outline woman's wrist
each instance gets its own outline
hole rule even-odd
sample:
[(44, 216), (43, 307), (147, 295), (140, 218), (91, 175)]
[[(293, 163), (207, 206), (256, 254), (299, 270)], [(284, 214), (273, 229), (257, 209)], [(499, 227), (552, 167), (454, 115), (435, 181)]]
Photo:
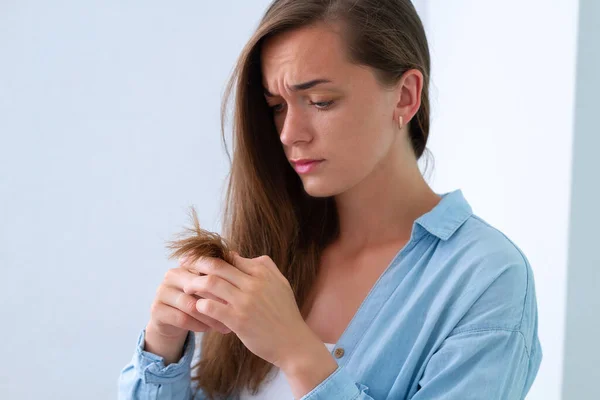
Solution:
[(280, 369), (284, 373), (292, 391), (294, 398), (298, 399), (310, 392), (334, 372), (339, 366), (324, 344), (315, 336), (305, 346), (297, 347), (298, 352), (291, 353), (281, 362)]
[(150, 322), (146, 327), (145, 331), (144, 344), (143, 350), (159, 356), (163, 358), (165, 366), (179, 361), (183, 353), (184, 344), (188, 334), (187, 330), (183, 332), (181, 336), (166, 337), (157, 332)]

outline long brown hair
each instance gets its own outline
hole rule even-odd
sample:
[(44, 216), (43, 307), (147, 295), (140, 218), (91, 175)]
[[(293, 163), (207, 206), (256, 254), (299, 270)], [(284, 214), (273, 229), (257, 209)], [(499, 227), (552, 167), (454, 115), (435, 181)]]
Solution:
[[(309, 291), (317, 276), (320, 256), (324, 248), (337, 237), (339, 230), (338, 218), (333, 198), (311, 198), (303, 189), (302, 182), (287, 161), (269, 109), (263, 94), (260, 54), (263, 41), (281, 32), (319, 22), (340, 22), (349, 61), (373, 68), (377, 79), (384, 86), (394, 85), (408, 69), (418, 69), (424, 77), (420, 108), (408, 127), (412, 147), (418, 160), (425, 150), (429, 132), (429, 86), (430, 62), (428, 45), (422, 23), (410, 0), (275, 0), (268, 8), (257, 29), (241, 53), (225, 92), (221, 111), (223, 140), (226, 147), (225, 126), (227, 105), (234, 89), (235, 95), (232, 124), (233, 158), (229, 155), (231, 166), (224, 209), (222, 234), (230, 246), (246, 258), (269, 255), (290, 283), (302, 315), (306, 318)], [(236, 397), (245, 387), (255, 393), (273, 366), (249, 351), (234, 333), (225, 335), (213, 331), (203, 334), (200, 361), (193, 368), (197, 387), (211, 399)], [(200, 229), (195, 217), (195, 237), (175, 243), (176, 254), (201, 247), (206, 240), (214, 245), (220, 241)], [(215, 254), (225, 255), (224, 250), (216, 250)]]

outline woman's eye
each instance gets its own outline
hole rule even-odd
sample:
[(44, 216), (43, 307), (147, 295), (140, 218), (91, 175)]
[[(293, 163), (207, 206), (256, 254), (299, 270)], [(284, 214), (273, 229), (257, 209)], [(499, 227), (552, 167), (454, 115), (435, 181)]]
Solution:
[(282, 111), (283, 103), (279, 104), (277, 104), (270, 107), (273, 111), (273, 112), (277, 113), (281, 111)]
[[(316, 102), (312, 102), (311, 100), (310, 104), (315, 106), (316, 107), (318, 111), (326, 110), (327, 109), (333, 105), (334, 101), (332, 100), (333, 101)], [(281, 104), (276, 104), (272, 106), (270, 106), (271, 110), (275, 113), (279, 113), (282, 112), (285, 106), (285, 103), (279, 103)]]
[(311, 100), (311, 105), (315, 105), (316, 106), (318, 110), (324, 110), (330, 107), (334, 102), (333, 99), (332, 101), (318, 102), (312, 102)]

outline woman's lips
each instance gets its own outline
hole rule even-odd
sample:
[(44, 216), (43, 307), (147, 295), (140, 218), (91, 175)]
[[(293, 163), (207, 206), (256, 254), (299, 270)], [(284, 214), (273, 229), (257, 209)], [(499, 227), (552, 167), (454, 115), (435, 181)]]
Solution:
[(305, 162), (299, 162), (293, 163), (294, 167), (295, 170), (300, 174), (305, 174), (313, 171), (325, 160), (313, 160), (315, 161)]

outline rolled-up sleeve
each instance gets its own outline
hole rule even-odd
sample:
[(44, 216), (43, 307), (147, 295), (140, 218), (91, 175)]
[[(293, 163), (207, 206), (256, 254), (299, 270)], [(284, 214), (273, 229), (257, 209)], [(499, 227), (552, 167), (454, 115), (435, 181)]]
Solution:
[(301, 398), (301, 400), (373, 400), (373, 398), (368, 395), (368, 387), (360, 383), (354, 381), (344, 368), (338, 367), (332, 374), (311, 391)]
[(424, 375), (419, 382), (420, 388), (411, 400), (457, 399), (466, 400), (472, 399), (505, 400), (523, 399), (530, 387), (541, 360), (541, 350), (537, 341), (531, 351), (527, 349), (524, 337), (520, 331), (492, 329), (486, 330), (481, 329), (461, 332), (450, 336), (428, 362)]
[(165, 366), (163, 358), (157, 355), (143, 350), (146, 330), (142, 330), (138, 338), (136, 349), (132, 359), (121, 371), (118, 381), (118, 396), (119, 400), (157, 399), (188, 400), (192, 398), (191, 381), (191, 364), (195, 348), (195, 337), (193, 332), (189, 332), (184, 345), (184, 353), (179, 361)]

